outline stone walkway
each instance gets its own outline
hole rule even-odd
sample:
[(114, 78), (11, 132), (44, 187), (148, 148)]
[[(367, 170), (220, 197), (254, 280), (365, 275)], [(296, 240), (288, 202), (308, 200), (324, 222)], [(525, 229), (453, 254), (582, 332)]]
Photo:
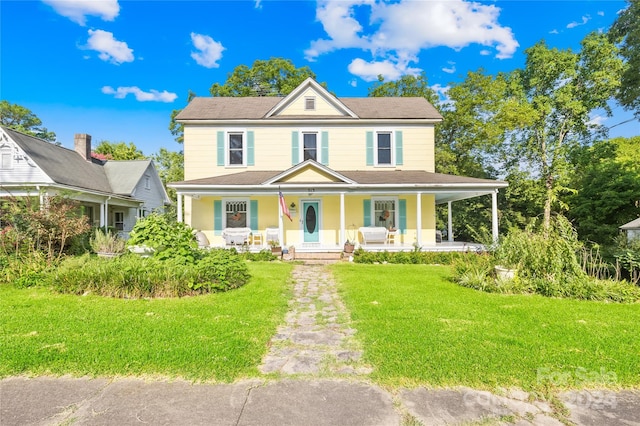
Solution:
[(350, 318), (337, 293), (335, 282), (323, 263), (306, 263), (294, 267), (292, 278), (295, 282), (294, 293), (284, 325), (280, 326), (272, 340), (270, 349), (259, 369), (263, 373), (274, 373), (282, 376), (301, 375), (309, 375), (315, 377), (336, 377), (354, 375), (365, 375), (371, 372), (370, 368), (361, 362), (362, 350), (354, 335), (356, 330), (349, 327)]

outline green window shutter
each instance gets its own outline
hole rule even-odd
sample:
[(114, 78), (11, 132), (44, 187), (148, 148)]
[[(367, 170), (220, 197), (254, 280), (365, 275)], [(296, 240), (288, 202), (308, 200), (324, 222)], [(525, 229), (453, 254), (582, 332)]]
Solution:
[(222, 131), (218, 131), (217, 134), (217, 165), (219, 166), (223, 166), (225, 165), (224, 140), (224, 132)]
[(395, 134), (395, 164), (398, 165), (403, 165), (403, 136), (402, 131), (396, 131)]
[(220, 200), (215, 200), (214, 203), (214, 235), (221, 235), (222, 231), (222, 201)]
[(399, 204), (398, 208), (399, 214), (399, 224), (398, 228), (399, 228), (401, 234), (406, 234), (407, 228), (407, 216), (406, 199), (399, 199)]
[(254, 132), (252, 131), (248, 131), (247, 134), (247, 165), (250, 166), (254, 166), (255, 161), (254, 156)]
[(366, 165), (369, 166), (373, 166), (374, 164), (374, 136), (372, 131), (367, 131), (366, 134)]
[(372, 223), (371, 218), (371, 200), (366, 198), (363, 202), (364, 222), (364, 226), (371, 226)]
[(292, 152), (292, 165), (295, 165), (299, 163), (299, 139), (298, 141), (299, 136), (297, 131), (292, 131), (292, 146), (291, 144)]
[(327, 131), (323, 131), (321, 135), (321, 154), (322, 164), (326, 166), (328, 166), (329, 162), (329, 138), (328, 133)]
[(251, 230), (256, 231), (258, 230), (258, 201), (256, 200), (250, 200), (250, 226)]

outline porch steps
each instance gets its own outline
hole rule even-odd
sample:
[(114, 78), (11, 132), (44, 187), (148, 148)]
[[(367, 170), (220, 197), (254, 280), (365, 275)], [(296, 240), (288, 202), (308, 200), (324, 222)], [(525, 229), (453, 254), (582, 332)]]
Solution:
[(343, 259), (342, 252), (323, 252), (301, 251), (296, 251), (294, 260), (327, 260), (338, 261)]

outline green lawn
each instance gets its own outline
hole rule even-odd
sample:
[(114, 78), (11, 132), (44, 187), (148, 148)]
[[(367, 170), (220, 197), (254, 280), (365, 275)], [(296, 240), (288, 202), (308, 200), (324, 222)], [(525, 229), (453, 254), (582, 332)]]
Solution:
[(640, 304), (621, 304), (554, 299), (535, 296), (489, 294), (461, 287), (449, 281), (449, 268), (443, 266), (338, 264), (333, 267), (343, 297), (365, 349), (365, 360), (375, 367), (372, 378), (380, 383), (395, 386), (401, 385), (468, 386), (487, 388), (512, 385), (530, 389), (573, 387), (639, 387), (640, 380)]
[(205, 381), (229, 381), (258, 374), (257, 367), (277, 326), (283, 321), (287, 306), (291, 265), (278, 262), (269, 263), (253, 262), (248, 265), (253, 278), (246, 286), (228, 292), (180, 299), (128, 300), (89, 296), (58, 295), (44, 288), (18, 289), (8, 286), (0, 286), (0, 377), (11, 375), (67, 374), (96, 376), (131, 375), (174, 377)]

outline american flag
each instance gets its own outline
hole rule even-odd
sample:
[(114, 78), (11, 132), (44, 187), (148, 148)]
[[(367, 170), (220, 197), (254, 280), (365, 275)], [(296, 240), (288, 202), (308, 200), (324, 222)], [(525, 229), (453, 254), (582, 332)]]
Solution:
[(292, 219), (289, 210), (287, 206), (282, 192), (280, 190), (279, 195), (279, 199), (282, 212), (285, 215), (292, 221)]

